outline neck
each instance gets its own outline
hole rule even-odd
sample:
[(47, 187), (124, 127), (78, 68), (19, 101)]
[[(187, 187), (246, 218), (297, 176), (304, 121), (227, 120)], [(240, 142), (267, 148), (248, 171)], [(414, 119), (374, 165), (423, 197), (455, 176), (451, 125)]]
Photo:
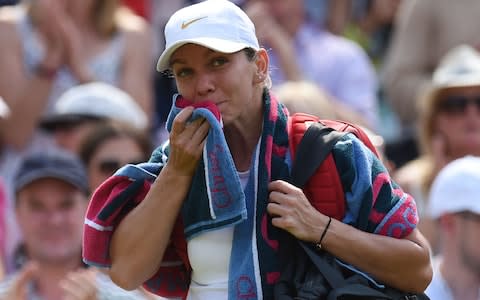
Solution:
[(81, 267), (78, 259), (75, 259), (75, 261), (71, 261), (63, 264), (53, 265), (49, 263), (39, 263), (40, 276), (36, 277), (35, 286), (42, 299), (63, 299), (64, 293), (59, 283), (66, 278), (67, 274)]
[(251, 102), (254, 107), (246, 110), (248, 112), (230, 125), (225, 127), (224, 130), (225, 137), (234, 161), (238, 171), (245, 171), (249, 169), (256, 146), (262, 133), (263, 121), (263, 98), (261, 92), (258, 96), (260, 101)]
[(459, 299), (466, 300), (473, 299), (477, 300), (479, 295), (480, 279), (464, 265), (459, 255), (449, 255), (449, 253), (445, 253), (440, 263), (440, 272), (445, 281), (450, 289), (451, 292), (454, 299)]

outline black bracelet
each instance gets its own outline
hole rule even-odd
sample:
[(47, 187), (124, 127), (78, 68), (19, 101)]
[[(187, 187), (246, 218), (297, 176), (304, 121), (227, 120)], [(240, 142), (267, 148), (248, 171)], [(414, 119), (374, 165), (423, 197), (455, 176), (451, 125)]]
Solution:
[(329, 227), (332, 220), (332, 219), (330, 216), (326, 226), (325, 227), (321, 235), (319, 242), (315, 244), (315, 247), (318, 249), (316, 250), (320, 250), (322, 249), (322, 245), (321, 244), (327, 232)]

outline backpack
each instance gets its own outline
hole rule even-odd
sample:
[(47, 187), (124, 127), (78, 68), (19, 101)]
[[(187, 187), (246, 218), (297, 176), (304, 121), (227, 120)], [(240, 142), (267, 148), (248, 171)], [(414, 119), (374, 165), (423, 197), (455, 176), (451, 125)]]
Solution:
[[(279, 279), (274, 287), (274, 300), (291, 300), (296, 299), (311, 300), (318, 299), (337, 300), (360, 299), (395, 300), (406, 299), (429, 300), (425, 294), (415, 294), (403, 292), (388, 286), (379, 287), (371, 280), (347, 267), (326, 251), (317, 251), (311, 244), (297, 239), (287, 232), (281, 241), (279, 256), (285, 267), (282, 271)], [(313, 206), (322, 213), (342, 221), (346, 207), (343, 187), (331, 151), (336, 142), (347, 133), (353, 133), (358, 138), (378, 157), (378, 153), (364, 130), (357, 125), (343, 121), (321, 120), (317, 117), (302, 113), (297, 113), (290, 117), (288, 124), (290, 150), (294, 162), (290, 182), (295, 185), (302, 188), (305, 194)]]
[[(294, 163), (291, 173), (291, 183), (298, 187), (302, 187), (306, 196), (314, 207), (324, 214), (338, 220), (342, 220), (344, 216), (346, 208), (345, 198), (342, 184), (331, 151), (336, 142), (343, 136), (348, 133), (352, 133), (358, 138), (378, 157), (377, 151), (366, 133), (360, 126), (344, 121), (322, 120), (315, 116), (303, 113), (296, 113), (288, 119), (288, 128), (290, 153)], [(310, 153), (315, 153), (314, 157)]]

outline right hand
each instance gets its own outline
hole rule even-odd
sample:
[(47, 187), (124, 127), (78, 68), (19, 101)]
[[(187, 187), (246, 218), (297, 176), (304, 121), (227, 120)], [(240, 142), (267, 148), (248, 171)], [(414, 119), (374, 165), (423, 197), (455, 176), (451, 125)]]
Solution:
[(188, 121), (193, 112), (193, 107), (186, 107), (175, 117), (169, 139), (170, 143), (170, 152), (168, 162), (165, 168), (172, 169), (176, 171), (179, 175), (193, 176), (204, 147), (210, 126), (205, 118), (199, 118), (192, 122)]
[(34, 262), (28, 262), (20, 271), (17, 277), (13, 279), (13, 281), (5, 295), (6, 296), (0, 300), (28, 300), (27, 296), (28, 288), (29, 283), (38, 275), (38, 265)]

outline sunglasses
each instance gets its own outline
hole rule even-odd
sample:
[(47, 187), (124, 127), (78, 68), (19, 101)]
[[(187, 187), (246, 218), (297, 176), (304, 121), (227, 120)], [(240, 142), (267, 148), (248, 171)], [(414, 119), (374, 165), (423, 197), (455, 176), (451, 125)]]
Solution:
[(143, 162), (146, 160), (141, 159), (132, 161), (125, 163), (118, 160), (110, 159), (109, 160), (105, 160), (101, 161), (97, 164), (98, 170), (104, 174), (108, 174), (109, 175), (113, 174), (119, 169), (123, 166), (127, 164), (138, 164)]
[(479, 111), (480, 109), (480, 95), (469, 97), (461, 95), (452, 95), (444, 98), (439, 101), (439, 110), (447, 113), (456, 114), (460, 114), (465, 112), (469, 104), (473, 104)]

